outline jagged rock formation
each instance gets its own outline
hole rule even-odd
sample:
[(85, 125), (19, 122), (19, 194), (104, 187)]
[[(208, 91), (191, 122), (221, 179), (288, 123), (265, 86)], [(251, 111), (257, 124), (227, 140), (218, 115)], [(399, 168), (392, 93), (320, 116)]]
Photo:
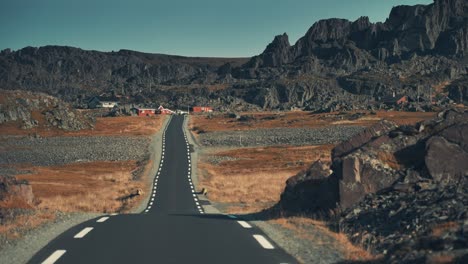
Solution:
[(24, 129), (28, 129), (40, 126), (58, 128), (64, 130), (78, 130), (90, 128), (94, 127), (94, 120), (90, 117), (84, 115), (80, 112), (74, 109), (68, 104), (54, 97), (40, 93), (36, 93), (21, 91), (10, 91), (0, 90), (2, 96), (0, 102), (0, 124), (15, 124)]
[[(266, 109), (287, 109), (294, 107), (315, 111), (347, 110), (379, 107), (383, 97), (396, 93), (408, 95), (412, 101), (419, 101), (418, 107), (412, 106), (407, 109), (431, 108), (433, 99), (439, 105), (450, 104), (451, 100), (464, 103), (467, 96), (463, 86), (454, 86), (467, 74), (468, 62), (468, 4), (466, 0), (436, 0), (431, 5), (395, 6), (385, 22), (371, 23), (367, 17), (362, 17), (353, 22), (343, 19), (327, 19), (316, 22), (301, 39), (291, 46), (287, 34), (276, 36), (263, 53), (250, 59), (226, 59), (194, 58), (142, 53), (124, 50), (113, 52), (86, 51), (74, 48), (51, 46), (36, 48), (29, 47), (14, 52), (7, 50), (0, 52), (0, 87), (7, 89), (23, 89), (47, 92), (73, 102), (78, 105), (88, 96), (110, 91), (131, 96), (136, 101), (151, 101), (177, 107), (198, 104), (207, 104), (220, 108), (224, 106), (254, 109), (252, 105)], [(445, 82), (453, 83), (448, 94), (450, 99), (445, 98), (445, 91), (436, 91), (436, 87)]]

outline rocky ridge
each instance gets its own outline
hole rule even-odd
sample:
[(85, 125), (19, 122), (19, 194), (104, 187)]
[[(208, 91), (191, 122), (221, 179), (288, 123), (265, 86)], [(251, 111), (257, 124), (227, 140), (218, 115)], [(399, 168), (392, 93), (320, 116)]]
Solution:
[[(85, 51), (78, 48), (51, 46), (37, 48), (29, 47), (17, 51), (5, 50), (0, 53), (0, 87), (40, 91), (61, 97), (81, 107), (88, 97), (106, 92), (112, 92), (131, 97), (133, 101), (140, 103), (157, 102), (173, 107), (185, 107), (189, 105), (210, 105), (220, 110), (231, 110), (288, 109), (295, 107), (315, 111), (329, 111), (386, 107), (382, 103), (384, 98), (393, 94), (406, 95), (410, 98), (410, 104), (407, 108), (413, 110), (429, 110), (438, 107), (444, 107), (454, 102), (466, 103), (466, 82), (468, 46), (468, 3), (463, 0), (435, 0), (431, 5), (395, 6), (385, 22), (371, 23), (366, 16), (353, 21), (333, 18), (317, 21), (295, 45), (290, 44), (287, 34), (279, 35), (267, 46), (264, 52), (250, 59), (196, 58), (143, 53), (125, 50), (114, 52)], [(445, 82), (453, 85), (444, 86)]]
[(59, 128), (58, 129), (73, 131), (90, 128), (94, 127), (94, 120), (91, 118), (72, 108), (69, 104), (64, 102), (57, 98), (45, 94), (20, 91), (0, 91), (2, 95), (0, 103), (0, 125), (15, 122), (24, 129), (28, 129), (39, 126)]

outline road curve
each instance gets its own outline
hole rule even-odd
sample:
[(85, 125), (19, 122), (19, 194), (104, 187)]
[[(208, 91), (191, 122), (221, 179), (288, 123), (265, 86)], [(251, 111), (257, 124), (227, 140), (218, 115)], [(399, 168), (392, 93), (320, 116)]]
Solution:
[(294, 259), (279, 248), (258, 229), (247, 222), (232, 216), (216, 214), (206, 214), (203, 209), (203, 202), (198, 199), (191, 178), (190, 148), (183, 130), (184, 116), (173, 116), (163, 134), (163, 148), (160, 167), (155, 178), (150, 200), (146, 208), (141, 214), (111, 215), (105, 216), (88, 221), (72, 228), (60, 235), (37, 253), (28, 263), (32, 263), (178, 263), (297, 263)]

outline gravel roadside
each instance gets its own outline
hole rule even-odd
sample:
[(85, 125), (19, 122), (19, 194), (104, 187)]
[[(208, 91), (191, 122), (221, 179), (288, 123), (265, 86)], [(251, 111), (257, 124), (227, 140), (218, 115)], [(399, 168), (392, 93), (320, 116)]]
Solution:
[(55, 220), (47, 223), (36, 229), (28, 231), (21, 239), (8, 242), (2, 248), (0, 252), (0, 263), (26, 263), (43, 247), (59, 235), (72, 227), (86, 221), (99, 217), (102, 214), (86, 213), (57, 213), (57, 216)]

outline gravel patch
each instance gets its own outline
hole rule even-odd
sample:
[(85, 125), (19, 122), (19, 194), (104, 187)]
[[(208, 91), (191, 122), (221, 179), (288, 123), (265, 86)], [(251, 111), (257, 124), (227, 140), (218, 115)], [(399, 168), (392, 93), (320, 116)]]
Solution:
[(112, 137), (94, 136), (92, 137), (63, 137), (29, 138), (30, 137), (17, 138), (11, 137), (9, 140), (1, 141), (0, 164), (0, 168), (5, 168), (5, 165), (24, 163), (31, 164), (35, 166), (46, 166), (61, 165), (76, 162), (82, 162), (103, 160), (108, 161), (143, 160), (147, 157), (148, 153), (149, 138), (141, 137)]
[(236, 147), (259, 146), (284, 145), (316, 145), (336, 143), (348, 139), (363, 130), (365, 127), (357, 126), (332, 126), (334, 127), (316, 128), (283, 128), (261, 129), (242, 131), (221, 131), (199, 134), (198, 142), (204, 147), (216, 147), (223, 146)]

